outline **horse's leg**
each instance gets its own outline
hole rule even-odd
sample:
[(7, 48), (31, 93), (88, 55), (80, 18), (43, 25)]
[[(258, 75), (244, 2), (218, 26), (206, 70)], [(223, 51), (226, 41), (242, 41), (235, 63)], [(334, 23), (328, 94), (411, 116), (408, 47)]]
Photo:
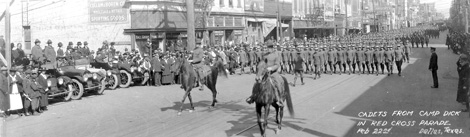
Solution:
[(213, 101), (210, 107), (211, 108), (215, 107), (217, 102), (218, 102), (216, 98), (218, 92), (217, 92), (216, 88), (215, 83), (214, 84), (211, 80), (211, 82), (209, 82), (208, 86), (211, 91), (213, 95), (212, 94), (213, 100)]
[(188, 111), (191, 113), (195, 110), (193, 104), (191, 94), (192, 93), (188, 92), (188, 98), (190, 102), (191, 109)]
[(275, 131), (276, 134), (278, 134), (278, 133), (281, 129), (281, 122), (280, 111), (281, 107), (278, 105), (276, 104), (278, 103), (274, 103), (271, 105), (275, 108), (276, 114), (276, 122), (278, 126), (278, 127)]
[(186, 98), (189, 94), (190, 92), (190, 90), (187, 90), (184, 95), (182, 100), (179, 112), (177, 114), (178, 116), (181, 115), (184, 104), (184, 102)]
[(256, 107), (257, 121), (260, 131), (260, 133), (263, 137), (264, 135), (264, 131), (265, 133), (263, 126), (263, 124), (261, 120), (262, 114), (262, 105), (261, 105), (257, 103), (256, 102)]
[(270, 106), (269, 105), (265, 105), (264, 107), (265, 111), (264, 116), (264, 124), (263, 122), (264, 126), (263, 129), (265, 132), (263, 133), (263, 137), (265, 137), (266, 129), (267, 129), (268, 125), (268, 119), (270, 108)]

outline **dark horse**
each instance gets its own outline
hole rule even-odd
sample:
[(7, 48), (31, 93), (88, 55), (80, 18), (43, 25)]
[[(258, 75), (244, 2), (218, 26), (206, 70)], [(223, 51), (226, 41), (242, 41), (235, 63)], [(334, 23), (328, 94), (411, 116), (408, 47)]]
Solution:
[[(182, 115), (181, 114), (186, 96), (189, 99), (191, 107), (190, 112), (194, 111), (194, 107), (192, 102), (191, 91), (195, 86), (196, 80), (196, 71), (187, 59), (183, 59), (178, 63), (180, 63), (177, 71), (179, 71), (181, 76), (181, 88), (184, 89), (185, 93), (183, 97), (181, 106), (178, 115)], [(215, 107), (216, 103), (217, 103), (216, 96), (218, 93), (216, 89), (216, 84), (219, 73), (226, 77), (227, 77), (227, 73), (226, 72), (223, 64), (221, 61), (217, 61), (213, 66), (210, 66), (211, 72), (201, 79), (202, 83), (206, 86), (211, 90), (213, 99), (212, 103), (210, 107)]]
[[(266, 70), (266, 64), (262, 62), (258, 65), (256, 83), (254, 84), (253, 91), (252, 99), (253, 99), (256, 105), (257, 120), (262, 136), (266, 136), (265, 134), (268, 123), (268, 118), (270, 109), (270, 105), (274, 107), (276, 111), (276, 122), (278, 127), (275, 131), (276, 135), (279, 130), (281, 130), (283, 114), (283, 110), (284, 106), (278, 105), (276, 97), (277, 92), (274, 79), (271, 75), (272, 74)], [(289, 113), (294, 118), (294, 113), (291, 96), (289, 87), (287, 79), (281, 75), (283, 81), (279, 81), (280, 91), (280, 98), (283, 102), (286, 101)], [(262, 115), (262, 110), (264, 107), (264, 122), (261, 121)]]

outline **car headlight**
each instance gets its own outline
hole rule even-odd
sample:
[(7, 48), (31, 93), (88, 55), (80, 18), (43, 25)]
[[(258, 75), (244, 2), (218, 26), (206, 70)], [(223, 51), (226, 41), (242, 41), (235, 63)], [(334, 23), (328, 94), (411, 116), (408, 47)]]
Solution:
[(52, 83), (50, 80), (47, 80), (47, 86), (50, 87), (51, 87)]
[(58, 84), (61, 85), (63, 84), (64, 80), (63, 78), (58, 78)]
[(85, 81), (86, 81), (91, 77), (90, 74), (86, 74), (83, 76), (84, 80)]
[(113, 75), (112, 74), (112, 73), (109, 69), (107, 72), (108, 77), (109, 76)]
[(59, 70), (60, 75), (61, 74), (64, 74), (64, 71), (63, 70)]
[(141, 72), (142, 71), (141, 67), (138, 67), (138, 71)]
[(95, 73), (93, 73), (93, 79), (97, 79), (98, 77), (99, 76)]
[(131, 72), (134, 72), (135, 68), (136, 67), (131, 67)]

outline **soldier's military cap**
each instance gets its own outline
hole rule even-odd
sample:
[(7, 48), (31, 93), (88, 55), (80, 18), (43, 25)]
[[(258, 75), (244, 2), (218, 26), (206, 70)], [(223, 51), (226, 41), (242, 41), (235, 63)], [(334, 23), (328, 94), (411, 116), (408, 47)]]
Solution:
[(47, 42), (47, 44), (52, 44), (52, 41), (49, 39)]
[(62, 47), (63, 45), (60, 41), (58, 44), (58, 47)]
[(36, 39), (34, 43), (36, 44), (37, 43), (41, 43), (39, 39)]
[(110, 45), (115, 45), (115, 42), (111, 42)]
[(109, 41), (105, 40), (104, 39), (103, 44), (108, 44), (108, 42)]
[(82, 43), (81, 42), (77, 42), (77, 45), (82, 45)]
[(86, 41), (85, 40), (83, 44), (85, 45), (88, 45), (88, 42)]
[(73, 45), (73, 42), (71, 40), (68, 45)]

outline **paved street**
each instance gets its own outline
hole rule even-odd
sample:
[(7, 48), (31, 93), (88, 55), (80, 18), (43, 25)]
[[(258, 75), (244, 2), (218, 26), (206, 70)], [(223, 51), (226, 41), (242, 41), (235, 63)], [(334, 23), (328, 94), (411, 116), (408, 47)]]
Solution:
[[(307, 75), (305, 86), (300, 84), (300, 79), (295, 87), (291, 87), (295, 112), (295, 117), (290, 117), (286, 110), (283, 129), (278, 135), (274, 134), (275, 123), (271, 118), (267, 136), (289, 136), (302, 137), (319, 136), (323, 137), (336, 136), (434, 136), (419, 133), (422, 128), (444, 129), (446, 127), (462, 129), (463, 133), (459, 134), (442, 133), (437, 136), (459, 136), (466, 137), (470, 135), (469, 124), (469, 114), (463, 112), (456, 116), (443, 116), (444, 111), (460, 111), (460, 105), (455, 101), (458, 77), (455, 64), (458, 56), (451, 53), (442, 43), (445, 38), (441, 35), (441, 40), (432, 40), (430, 46), (437, 47), (437, 53), (439, 57), (439, 68), (438, 73), (440, 85), (439, 89), (431, 89), (432, 81), (431, 73), (428, 69), (429, 58), (431, 54), (428, 48), (413, 48), (410, 63), (404, 63), (402, 78), (396, 75), (396, 68), (393, 76), (381, 75), (322, 75), (321, 79), (313, 80), (312, 75)], [(251, 89), (254, 82), (254, 75), (232, 75), (227, 78), (219, 78), (217, 88), (220, 93), (217, 97), (219, 104), (213, 109), (208, 109), (211, 99), (211, 93), (207, 88), (203, 91), (193, 90), (192, 94), (196, 109), (195, 112), (184, 111), (181, 117), (176, 115), (184, 92), (177, 85), (158, 87), (132, 87), (105, 91), (104, 95), (91, 95), (78, 100), (56, 103), (49, 107), (49, 111), (37, 116), (20, 117), (12, 116), (2, 123), (6, 130), (2, 135), (19, 137), (23, 136), (56, 137), (72, 136), (77, 137), (116, 137), (120, 136), (139, 137), (155, 136), (164, 137), (182, 137), (195, 136), (199, 137), (252, 136), (260, 136), (253, 105), (246, 104), (244, 100), (251, 94)], [(421, 120), (448, 120), (451, 125), (443, 126), (434, 126), (418, 125)], [(388, 116), (364, 117), (360, 116), (361, 112), (377, 112), (386, 111)], [(392, 126), (392, 122), (397, 120), (408, 121), (416, 121), (415, 126)], [(394, 110), (414, 111), (413, 116), (391, 116)], [(388, 134), (380, 135), (372, 135), (373, 128), (392, 128)], [(435, 116), (419, 116), (420, 110), (425, 111), (438, 111), (442, 114)], [(370, 126), (370, 122), (382, 120), (389, 122), (386, 126)], [(357, 133), (360, 128), (369, 128), (370, 133), (366, 134)], [(366, 127), (356, 126), (360, 121), (367, 121)], [(291, 75), (285, 75), (291, 83), (295, 78)], [(186, 99), (185, 108), (189, 108), (189, 103)], [(274, 115), (273, 108), (270, 115)]]

